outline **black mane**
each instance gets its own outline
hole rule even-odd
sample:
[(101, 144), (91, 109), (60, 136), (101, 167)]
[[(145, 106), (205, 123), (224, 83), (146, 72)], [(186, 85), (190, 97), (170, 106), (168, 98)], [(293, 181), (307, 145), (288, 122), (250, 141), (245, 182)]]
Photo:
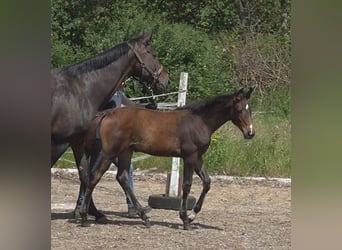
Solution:
[(80, 74), (93, 71), (101, 68), (105, 67), (115, 61), (123, 55), (127, 54), (129, 50), (129, 46), (125, 43), (122, 43), (112, 48), (93, 57), (84, 60), (78, 63), (68, 66), (65, 67), (61, 70), (66, 71), (68, 71), (74, 74)]
[(177, 108), (179, 110), (183, 110), (185, 109), (190, 110), (195, 114), (199, 114), (203, 112), (207, 107), (211, 107), (219, 105), (225, 105), (233, 96), (234, 95), (229, 95), (225, 94), (227, 95), (219, 95), (202, 100), (195, 101), (184, 106)]
[[(93, 57), (84, 60), (75, 64), (62, 68), (62, 71), (67, 71), (74, 74), (81, 74), (103, 68), (120, 58), (122, 56), (128, 53), (129, 49), (130, 49), (127, 43), (125, 42), (120, 44), (119, 44), (112, 48)], [(130, 42), (133, 46), (134, 43), (139, 43), (142, 38), (143, 38), (143, 34), (139, 34), (129, 40), (129, 44)]]

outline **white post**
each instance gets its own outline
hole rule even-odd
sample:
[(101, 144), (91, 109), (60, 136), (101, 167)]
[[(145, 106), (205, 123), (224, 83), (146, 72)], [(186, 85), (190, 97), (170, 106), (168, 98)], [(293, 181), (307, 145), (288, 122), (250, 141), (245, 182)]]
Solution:
[[(170, 183), (169, 196), (174, 197), (176, 197), (178, 194), (179, 173), (180, 162), (180, 158), (174, 157), (172, 159), (172, 166), (170, 179)], [(186, 95), (188, 79), (188, 73), (186, 72), (181, 72), (180, 76), (179, 91), (178, 96), (177, 107), (180, 107), (185, 105), (186, 101)]]

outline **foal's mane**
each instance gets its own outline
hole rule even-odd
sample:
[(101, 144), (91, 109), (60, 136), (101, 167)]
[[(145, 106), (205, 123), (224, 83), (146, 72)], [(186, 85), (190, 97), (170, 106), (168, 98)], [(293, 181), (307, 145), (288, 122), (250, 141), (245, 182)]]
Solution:
[(200, 114), (205, 111), (208, 107), (225, 106), (229, 101), (229, 100), (233, 98), (233, 95), (223, 94), (215, 96), (202, 100), (195, 101), (184, 106), (177, 108), (177, 110), (191, 110), (193, 114)]
[[(66, 71), (75, 74), (81, 74), (103, 68), (120, 58), (122, 56), (127, 54), (130, 48), (126, 42), (119, 44), (108, 50), (97, 55), (93, 57), (91, 57), (82, 61), (69, 66), (64, 67), (61, 71)], [(142, 37), (141, 35), (132, 38), (129, 42), (132, 43), (138, 43)]]

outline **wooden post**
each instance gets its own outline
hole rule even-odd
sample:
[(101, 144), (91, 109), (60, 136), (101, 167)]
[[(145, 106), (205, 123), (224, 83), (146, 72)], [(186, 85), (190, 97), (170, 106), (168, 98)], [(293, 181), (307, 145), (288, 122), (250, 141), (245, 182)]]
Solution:
[[(178, 192), (179, 188), (179, 174), (180, 158), (174, 157), (172, 159), (172, 165), (170, 181), (170, 186), (168, 195), (171, 197), (175, 197), (181, 194)], [(188, 79), (188, 73), (186, 72), (181, 72), (180, 76), (179, 91), (178, 96), (177, 107), (180, 107), (185, 105), (186, 101), (186, 95)]]

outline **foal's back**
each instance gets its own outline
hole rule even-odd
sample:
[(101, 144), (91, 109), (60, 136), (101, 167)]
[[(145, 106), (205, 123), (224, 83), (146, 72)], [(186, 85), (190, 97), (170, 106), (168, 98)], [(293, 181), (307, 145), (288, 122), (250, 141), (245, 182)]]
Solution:
[(186, 123), (191, 123), (192, 116), (189, 110), (160, 111), (156, 111), (143, 108), (127, 107), (110, 110), (102, 121), (100, 129), (100, 134), (102, 142), (103, 152), (110, 154), (113, 152), (119, 154), (129, 148), (135, 151), (143, 152), (154, 155), (163, 156), (180, 156), (181, 150), (181, 142), (186, 135), (190, 132), (184, 128)]

